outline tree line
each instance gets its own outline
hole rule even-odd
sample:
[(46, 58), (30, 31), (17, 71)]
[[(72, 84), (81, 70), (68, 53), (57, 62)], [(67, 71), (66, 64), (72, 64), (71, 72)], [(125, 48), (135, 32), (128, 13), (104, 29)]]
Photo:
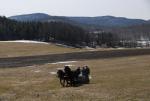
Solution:
[(69, 43), (73, 44), (80, 43), (86, 40), (85, 38), (86, 36), (86, 30), (85, 32), (82, 28), (65, 23), (59, 22), (19, 22), (7, 19), (6, 17), (0, 17), (0, 40), (22, 40), (20, 39), (28, 40), (32, 40), (47, 41), (45, 42), (52, 41), (60, 41)]
[[(49, 41), (56, 42), (61, 42), (72, 45), (87, 45), (92, 46), (93, 42), (97, 42), (96, 41), (100, 43), (100, 39), (103, 44), (109, 41), (110, 41), (108, 37), (110, 37), (108, 36), (112, 37), (109, 32), (109, 36), (108, 35), (106, 39), (103, 34), (103, 39), (97, 38), (96, 39), (97, 35), (90, 33), (82, 28), (77, 26), (62, 22), (25, 22), (20, 22), (8, 19), (5, 17), (0, 17), (0, 40), (35, 40), (49, 42)], [(106, 33), (105, 36), (107, 35)]]
[(133, 26), (121, 28), (102, 28), (101, 26), (101, 29), (89, 31), (88, 29), (85, 29), (81, 27), (62, 22), (55, 22), (57, 21), (49, 22), (20, 22), (8, 19), (5, 17), (0, 17), (0, 40), (33, 40), (49, 42), (59, 42), (70, 45), (75, 46), (86, 46), (95, 47), (96, 45), (101, 46), (105, 45), (108, 47), (123, 46), (121, 42), (131, 42), (135, 44), (138, 39), (139, 41), (141, 37), (142, 37), (149, 40), (150, 38), (150, 25), (145, 25)]

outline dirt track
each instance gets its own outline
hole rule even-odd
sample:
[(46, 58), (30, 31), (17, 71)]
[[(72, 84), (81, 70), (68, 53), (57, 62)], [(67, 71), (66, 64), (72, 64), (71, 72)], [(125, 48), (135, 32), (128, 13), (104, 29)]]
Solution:
[(73, 60), (90, 59), (98, 59), (111, 58), (122, 57), (131, 56), (146, 55), (150, 55), (150, 49), (128, 49), (124, 50), (118, 50), (102, 51), (98, 51), (82, 52), (67, 53), (61, 54), (56, 54), (44, 55), (32, 56), (18, 57), (4, 58), (0, 58), (0, 68), (9, 67), (16, 67), (29, 66), (37, 64), (40, 65), (47, 63), (51, 63), (59, 61), (66, 61)]

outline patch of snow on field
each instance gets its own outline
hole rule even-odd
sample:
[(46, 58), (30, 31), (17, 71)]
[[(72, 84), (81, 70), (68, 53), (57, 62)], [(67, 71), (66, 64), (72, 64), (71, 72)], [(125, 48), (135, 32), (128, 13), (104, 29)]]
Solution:
[(89, 50), (93, 50), (95, 49), (87, 46), (85, 48)]
[(57, 68), (57, 70), (63, 70), (65, 68)]
[(55, 75), (58, 73), (56, 72), (50, 72), (50, 74)]
[(29, 68), (36, 67), (34, 65), (32, 66), (26, 66)]
[(74, 63), (78, 61), (61, 61), (63, 62), (59, 62), (51, 63), (52, 64), (61, 64)]
[(116, 48), (119, 49), (126, 49), (122, 47), (118, 47), (120, 48)]
[(68, 48), (73, 48), (75, 47), (69, 46), (64, 44), (56, 43), (57, 46), (60, 46)]
[(37, 73), (40, 73), (42, 71), (40, 70), (37, 70), (33, 72)]
[(85, 49), (87, 49), (89, 51), (97, 51), (95, 50), (97, 49), (86, 46)]
[(0, 42), (4, 42), (17, 43), (33, 43), (38, 44), (36, 43), (41, 44), (50, 44), (46, 42), (37, 41), (25, 40), (15, 40), (13, 41), (0, 41)]
[(71, 67), (76, 65), (69, 64), (64, 66), (68, 66)]

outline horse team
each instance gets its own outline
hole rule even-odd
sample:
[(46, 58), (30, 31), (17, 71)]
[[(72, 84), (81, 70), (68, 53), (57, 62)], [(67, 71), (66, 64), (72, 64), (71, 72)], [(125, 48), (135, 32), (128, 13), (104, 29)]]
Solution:
[(59, 70), (57, 71), (57, 75), (60, 81), (60, 83), (63, 87), (74, 86), (81, 84), (85, 84), (90, 82), (89, 78), (90, 72), (90, 70), (88, 66), (85, 66), (81, 68), (79, 67), (75, 70), (70, 70), (72, 69), (68, 66), (64, 66), (64, 69), (63, 70)]

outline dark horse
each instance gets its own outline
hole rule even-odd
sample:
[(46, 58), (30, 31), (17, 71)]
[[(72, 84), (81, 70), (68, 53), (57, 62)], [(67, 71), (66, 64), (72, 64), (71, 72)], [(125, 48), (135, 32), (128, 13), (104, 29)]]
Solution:
[(67, 79), (63, 76), (65, 76), (65, 72), (64, 74), (63, 70), (58, 70), (57, 73), (57, 75), (60, 81), (60, 84), (64, 87), (67, 81)]
[(77, 80), (78, 82), (78, 77), (80, 73), (80, 71), (78, 69), (74, 71), (70, 71), (72, 70), (68, 67), (65, 67), (64, 72), (63, 70), (59, 70), (58, 69), (57, 74), (60, 81), (60, 84), (64, 87), (70, 86), (74, 86), (78, 83)]

